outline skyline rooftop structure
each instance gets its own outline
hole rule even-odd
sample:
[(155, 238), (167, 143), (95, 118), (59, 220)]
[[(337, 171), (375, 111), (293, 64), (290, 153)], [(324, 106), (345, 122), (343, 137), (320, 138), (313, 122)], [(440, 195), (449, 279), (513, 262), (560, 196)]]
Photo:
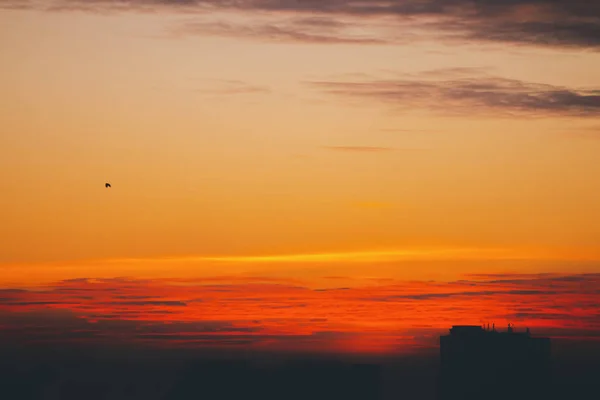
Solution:
[(522, 332), (516, 332), (510, 323), (506, 331), (497, 331), (494, 326), (490, 329), (480, 326), (456, 325), (451, 328), (449, 334), (440, 337), (440, 348), (441, 366), (438, 390), (438, 400), (503, 399), (513, 400), (547, 398), (547, 388), (550, 382), (550, 338), (533, 337), (528, 329)]

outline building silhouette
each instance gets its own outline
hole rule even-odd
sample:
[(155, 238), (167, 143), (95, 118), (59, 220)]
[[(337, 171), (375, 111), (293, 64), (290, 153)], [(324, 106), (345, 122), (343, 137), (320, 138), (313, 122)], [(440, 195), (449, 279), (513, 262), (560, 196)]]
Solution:
[(467, 326), (453, 326), (450, 330), (450, 335), (440, 336), (440, 351), (441, 361), (438, 388), (438, 400), (468, 400), (472, 399), (485, 400), (507, 399), (514, 400), (529, 399), (527, 400), (544, 399), (551, 397), (550, 338), (531, 337), (529, 329), (524, 332), (518, 332), (509, 324), (508, 329), (502, 332), (496, 331), (495, 327)]
[(179, 380), (164, 398), (170, 400), (239, 400), (248, 399), (271, 400), (329, 400), (333, 399), (356, 400), (381, 400), (381, 371), (378, 365), (330, 362), (323, 360), (289, 362), (279, 366), (270, 366), (260, 367), (246, 361), (209, 360), (193, 363), (180, 374)]

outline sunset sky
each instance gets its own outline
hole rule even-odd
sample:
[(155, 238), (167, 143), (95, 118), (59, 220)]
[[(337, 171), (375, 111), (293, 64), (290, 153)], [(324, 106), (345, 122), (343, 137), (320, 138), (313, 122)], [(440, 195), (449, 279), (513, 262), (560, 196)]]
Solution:
[(435, 345), (435, 335), (453, 324), (512, 323), (547, 335), (593, 339), (600, 337), (600, 49), (600, 4), (589, 0), (393, 0), (383, 1), (319, 0), (0, 0), (0, 324), (4, 335), (35, 340), (141, 340), (161, 345), (234, 346), (355, 351), (401, 351)]

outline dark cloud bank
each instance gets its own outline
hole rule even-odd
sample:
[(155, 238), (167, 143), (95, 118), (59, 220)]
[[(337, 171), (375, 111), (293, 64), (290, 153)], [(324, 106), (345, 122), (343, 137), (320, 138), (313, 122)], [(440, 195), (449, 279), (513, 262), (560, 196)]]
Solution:
[[(101, 12), (115, 10), (156, 12), (166, 10), (206, 16), (214, 12), (237, 12), (252, 16), (260, 15), (275, 16), (280, 23), (241, 25), (211, 21), (199, 23), (193, 23), (188, 26), (190, 32), (205, 32), (223, 35), (245, 36), (306, 42), (371, 44), (384, 43), (397, 43), (407, 36), (404, 28), (415, 28), (437, 32), (438, 38), (462, 42), (490, 42), (523, 44), (540, 46), (584, 48), (597, 50), (600, 46), (600, 3), (592, 0), (382, 0), (363, 1), (343, 0), (124, 0), (117, 1), (101, 0), (58, 0), (52, 1), (0, 0), (0, 5), (6, 8), (23, 8), (38, 7), (54, 11), (82, 10)], [(391, 34), (380, 37), (359, 37), (345, 34), (346, 24), (366, 23), (376, 27), (383, 19), (391, 29)], [(393, 28), (401, 29), (403, 35), (394, 34)]]

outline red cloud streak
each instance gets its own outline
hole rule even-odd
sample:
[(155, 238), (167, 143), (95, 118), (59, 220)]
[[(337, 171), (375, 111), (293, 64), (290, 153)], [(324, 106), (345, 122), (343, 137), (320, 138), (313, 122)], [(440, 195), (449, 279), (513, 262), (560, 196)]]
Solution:
[(0, 289), (0, 338), (23, 342), (72, 342), (117, 343), (137, 342), (154, 346), (180, 347), (243, 348), (278, 350), (386, 353), (408, 352), (437, 346), (437, 336), (452, 324), (495, 324), (498, 329), (511, 322), (524, 329), (526, 325), (536, 334), (585, 340), (595, 340), (600, 337), (600, 274), (568, 275), (468, 275), (464, 280), (449, 282), (410, 282), (392, 281), (376, 287), (325, 289), (311, 289), (292, 282), (256, 279), (162, 280), (143, 281), (132, 279), (93, 280), (85, 279), (58, 282), (44, 290)]

